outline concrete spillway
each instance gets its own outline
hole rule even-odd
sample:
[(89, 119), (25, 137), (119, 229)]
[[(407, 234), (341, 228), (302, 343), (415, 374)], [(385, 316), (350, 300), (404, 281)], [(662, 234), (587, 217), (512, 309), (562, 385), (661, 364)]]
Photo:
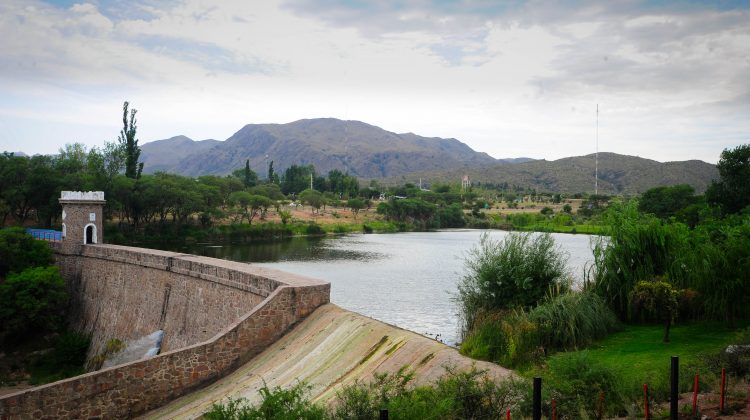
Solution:
[(159, 409), (147, 413), (143, 418), (196, 418), (208, 410), (213, 403), (232, 398), (244, 397), (254, 404), (260, 399), (258, 392), (265, 382), (270, 387), (280, 386), (285, 388), (302, 381), (312, 386), (309, 396), (313, 401), (326, 402), (335, 396), (340, 386), (358, 380), (370, 381), (374, 372), (395, 372), (405, 365), (415, 372), (415, 385), (431, 383), (445, 373), (444, 366), (451, 365), (463, 370), (469, 369), (474, 363), (480, 369), (487, 369), (490, 375), (499, 379), (510, 375), (510, 371), (490, 363), (475, 361), (462, 356), (454, 349), (436, 341), (425, 337), (340, 308), (330, 303), (319, 308), (274, 344), (231, 374), (208, 386), (178, 399)]

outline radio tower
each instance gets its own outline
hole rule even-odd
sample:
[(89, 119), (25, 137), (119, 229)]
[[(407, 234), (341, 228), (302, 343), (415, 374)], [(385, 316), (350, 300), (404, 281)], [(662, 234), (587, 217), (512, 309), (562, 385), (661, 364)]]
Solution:
[(596, 142), (595, 165), (595, 195), (598, 195), (598, 122), (599, 110), (598, 105), (597, 103), (596, 110)]

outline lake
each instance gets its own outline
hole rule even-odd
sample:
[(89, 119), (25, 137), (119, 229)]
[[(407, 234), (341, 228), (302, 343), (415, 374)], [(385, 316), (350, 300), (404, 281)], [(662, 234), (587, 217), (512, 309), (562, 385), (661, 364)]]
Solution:
[[(356, 234), (333, 237), (313, 238), (300, 237), (277, 242), (242, 245), (218, 245), (198, 244), (180, 250), (194, 254), (252, 263), (325, 280), (331, 282), (331, 301), (339, 306), (418, 333), (438, 338), (447, 344), (454, 345), (458, 337), (458, 319), (453, 298), (457, 291), (456, 285), (465, 273), (464, 260), (470, 250), (477, 244), (482, 233), (487, 232), (495, 241), (504, 237), (509, 232), (464, 229), (433, 232), (418, 232), (387, 234)], [(552, 234), (557, 243), (569, 256), (568, 265), (570, 272), (577, 281), (582, 281), (584, 268), (593, 261), (589, 235)]]

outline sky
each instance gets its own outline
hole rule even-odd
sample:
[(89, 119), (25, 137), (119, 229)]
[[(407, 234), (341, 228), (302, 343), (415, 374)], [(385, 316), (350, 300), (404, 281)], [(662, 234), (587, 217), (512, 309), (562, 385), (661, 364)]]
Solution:
[(724, 149), (750, 143), (750, 1), (533, 1), (447, 0), (423, 1), (305, 0), (291, 1), (257, 0), (122, 0), (82, 2), (68, 1), (1, 0), (0, 13), (0, 150), (53, 154), (66, 143), (80, 142), (92, 147), (116, 140), (122, 125), (122, 103), (127, 100), (136, 110), (139, 143), (183, 135), (196, 139), (225, 139), (249, 123), (285, 123), (306, 118), (330, 117), (363, 121), (397, 133), (411, 132), (428, 137), (455, 138), (496, 158), (528, 157), (552, 160), (596, 151), (607, 151), (665, 161), (697, 159), (715, 163)]

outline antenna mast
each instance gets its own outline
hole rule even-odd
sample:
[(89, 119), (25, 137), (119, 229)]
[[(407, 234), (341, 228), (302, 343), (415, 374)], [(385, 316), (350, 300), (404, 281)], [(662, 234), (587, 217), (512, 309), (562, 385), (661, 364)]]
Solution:
[(595, 195), (598, 195), (598, 124), (599, 110), (598, 105), (597, 103), (596, 110), (596, 142), (595, 165)]

